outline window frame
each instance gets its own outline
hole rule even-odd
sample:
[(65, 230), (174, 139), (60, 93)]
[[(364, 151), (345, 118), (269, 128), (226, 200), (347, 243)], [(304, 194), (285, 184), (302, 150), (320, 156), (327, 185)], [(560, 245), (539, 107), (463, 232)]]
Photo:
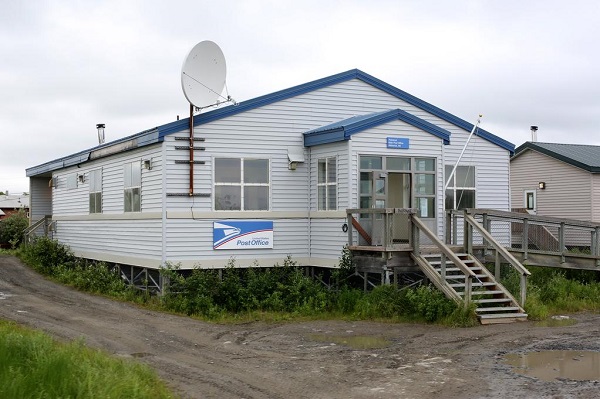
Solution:
[[(123, 164), (123, 203), (124, 207), (123, 209), (124, 213), (134, 213), (141, 212), (142, 192), (141, 187), (142, 183), (141, 170), (141, 161), (134, 161)], [(134, 181), (134, 170), (139, 171), (135, 175), (136, 181)], [(127, 180), (127, 169), (129, 169), (129, 174), (130, 178)], [(127, 203), (128, 197), (130, 201), (129, 207)], [(134, 194), (137, 189), (137, 196)]]
[[(102, 213), (102, 188), (103, 182), (102, 169), (100, 168), (98, 169), (90, 170), (89, 175), (89, 199), (88, 197), (89, 213), (91, 214)], [(92, 197), (94, 206), (92, 207)], [(99, 184), (99, 187), (95, 187)]]
[[(447, 210), (460, 210), (469, 208), (467, 207), (461, 207), (460, 209), (457, 207), (458, 203), (457, 192), (471, 191), (473, 195), (473, 207), (476, 208), (477, 206), (477, 167), (474, 165), (458, 165), (456, 170), (451, 180), (448, 185), (444, 194), (445, 198), (444, 205)], [(458, 171), (462, 168), (466, 168), (472, 170), (473, 174), (473, 186), (462, 185), (464, 186), (457, 185), (457, 179)], [(447, 191), (452, 191), (452, 208), (448, 208), (446, 202), (448, 198)], [(455, 165), (445, 165), (445, 168), (450, 168), (450, 174)], [(467, 171), (467, 177), (469, 174)]]
[[(236, 212), (267, 212), (271, 210), (271, 159), (258, 157), (240, 157), (214, 156), (212, 160), (213, 164), (212, 172), (213, 176), (213, 198), (212, 205), (213, 211), (220, 212), (225, 212), (229, 211)], [(228, 159), (239, 160), (239, 182), (217, 182), (217, 168), (216, 164), (218, 159)], [(218, 187), (239, 187), (239, 209), (218, 209), (217, 204), (218, 197), (217, 194)], [(267, 200), (266, 209), (245, 209), (247, 205), (245, 189), (252, 187), (267, 187), (267, 193), (266, 198)], [(266, 161), (267, 182), (245, 182), (245, 171), (246, 161)]]
[[(317, 211), (334, 211), (338, 210), (338, 167), (337, 156), (328, 156), (330, 157), (318, 158), (317, 161)], [(334, 164), (333, 166), (335, 170), (334, 175), (335, 180), (330, 182), (330, 163), (332, 160)], [(330, 190), (333, 186), (335, 190), (334, 206), (330, 207), (332, 201)], [(321, 171), (320, 164), (323, 162), (325, 166), (323, 182), (321, 180)], [(320, 189), (323, 188), (324, 197), (324, 208), (322, 207)]]

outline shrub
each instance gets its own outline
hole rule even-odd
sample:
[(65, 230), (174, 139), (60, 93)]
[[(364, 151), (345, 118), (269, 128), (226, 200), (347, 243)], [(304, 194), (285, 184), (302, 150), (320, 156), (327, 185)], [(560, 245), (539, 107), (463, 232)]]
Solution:
[(20, 248), (20, 254), (23, 259), (41, 273), (49, 275), (52, 274), (52, 270), (59, 265), (72, 266), (76, 263), (76, 259), (69, 247), (47, 237), (36, 237), (31, 243), (24, 245)]
[(0, 221), (0, 244), (10, 244), (14, 249), (22, 243), (24, 236), (24, 230), (29, 226), (29, 221), (26, 215), (23, 211), (21, 211), (12, 214)]

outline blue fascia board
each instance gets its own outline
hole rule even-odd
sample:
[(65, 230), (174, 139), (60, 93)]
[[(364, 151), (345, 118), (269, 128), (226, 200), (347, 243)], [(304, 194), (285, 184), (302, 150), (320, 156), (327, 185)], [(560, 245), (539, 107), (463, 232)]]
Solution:
[(39, 165), (26, 169), (26, 176), (31, 177), (51, 172), (59, 169), (84, 163), (90, 160), (90, 154), (104, 150), (108, 150), (112, 147), (130, 141), (133, 147), (128, 149), (133, 149), (156, 143), (164, 141), (162, 136), (161, 138), (156, 127), (142, 132), (119, 139), (64, 157)]
[(347, 140), (343, 126), (341, 128), (314, 132), (304, 135), (304, 147), (310, 147), (318, 145), (342, 141)]
[(405, 111), (397, 109), (375, 113), (361, 117), (354, 117), (346, 119), (347, 125), (342, 121), (306, 132), (304, 135), (304, 142), (306, 147), (350, 139), (352, 135), (371, 128), (396, 120), (401, 120), (437, 137), (441, 138), (447, 146), (450, 142), (450, 133), (443, 129), (411, 114)]
[[(353, 69), (348, 71), (340, 73), (252, 99), (222, 108), (207, 112), (194, 117), (194, 126), (204, 124), (279, 101), (353, 79), (358, 79), (448, 122), (462, 129), (470, 132), (474, 125), (387, 83), (357, 69)], [(514, 153), (515, 145), (479, 127), (475, 134), (507, 150), (512, 154)], [(189, 118), (169, 123), (158, 128), (162, 136), (189, 128)]]

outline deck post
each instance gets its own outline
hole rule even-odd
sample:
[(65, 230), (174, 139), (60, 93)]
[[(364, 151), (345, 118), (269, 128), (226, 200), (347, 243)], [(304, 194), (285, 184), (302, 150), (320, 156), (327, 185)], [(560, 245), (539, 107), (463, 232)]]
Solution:
[(353, 244), (353, 230), (352, 219), (353, 217), (351, 213), (348, 213), (347, 216), (347, 224), (348, 242), (348, 246), (352, 246)]
[(452, 241), (452, 232), (451, 234), (452, 228), (452, 213), (449, 209), (446, 213), (445, 235), (445, 242), (447, 245), (451, 245)]
[(523, 274), (522, 274), (520, 278), (520, 303), (523, 308), (525, 305), (526, 300), (527, 280), (527, 275)]
[(565, 249), (565, 222), (561, 222), (559, 228), (559, 251), (561, 255), (561, 263), (565, 263), (565, 253), (564, 255)]
[(415, 223), (412, 222), (412, 214), (411, 216), (411, 228), (412, 244), (413, 252), (415, 256), (419, 256), (421, 252), (420, 249), (419, 235), (420, 233), (418, 228)]
[(500, 254), (498, 250), (495, 250), (495, 273), (494, 273), (496, 281), (500, 281), (501, 275), (501, 259)]
[(594, 247), (594, 249), (591, 254), (596, 256), (596, 266), (600, 267), (600, 245), (598, 245), (598, 240), (600, 237), (600, 227), (596, 227), (593, 233), (592, 244)]
[(472, 297), (472, 279), (469, 275), (465, 275), (465, 285), (464, 298), (465, 306), (467, 307), (470, 305)]
[(523, 218), (523, 222), (522, 243), (522, 250), (524, 251), (523, 255), (523, 259), (526, 260), (528, 259), (528, 253), (529, 231), (528, 233), (529, 227), (528, 222), (528, 218)]
[(440, 255), (440, 275), (443, 282), (446, 282), (446, 255), (442, 252)]
[[(463, 244), (466, 253), (472, 255), (472, 247), (473, 231), (471, 226), (468, 222), (466, 217), (465, 217), (464, 218), (464, 226), (463, 237), (464, 235)], [(464, 212), (465, 216), (466, 216), (467, 212), (466, 209)]]
[(457, 245), (457, 241), (458, 229), (457, 227), (458, 217), (453, 211), (452, 214), (452, 221), (453, 219), (452, 226), (452, 245)]

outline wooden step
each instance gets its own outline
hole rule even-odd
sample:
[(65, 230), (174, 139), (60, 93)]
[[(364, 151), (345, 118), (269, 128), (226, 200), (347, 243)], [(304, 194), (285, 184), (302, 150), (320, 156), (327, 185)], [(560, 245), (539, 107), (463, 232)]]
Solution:
[(500, 314), (478, 315), (481, 324), (498, 324), (511, 323), (517, 321), (527, 321), (527, 313), (509, 313), (507, 314)]
[[(471, 292), (471, 295), (497, 295), (504, 294), (504, 292), (500, 290), (477, 290)], [(460, 295), (464, 295), (464, 293), (465, 292), (461, 291), (457, 293)]]
[[(452, 264), (449, 268), (447, 264), (446, 271), (449, 272), (462, 272), (462, 270), (458, 268), (453, 266)], [(475, 271), (479, 271), (483, 269), (482, 268), (478, 266), (472, 266), (474, 267), (469, 267), (469, 269), (475, 272)], [(441, 265), (432, 265), (436, 270), (440, 270), (441, 269)]]
[(472, 301), (479, 304), (492, 303), (498, 303), (507, 302), (511, 302), (513, 301), (509, 298), (491, 298), (487, 299), (475, 299)]
[[(476, 282), (472, 282), (472, 287), (488, 287), (495, 286), (498, 284), (495, 282), (480, 282), (482, 283)], [(451, 283), (450, 286), (454, 288), (464, 288), (466, 284), (464, 283)]]
[(507, 313), (521, 310), (521, 308), (516, 306), (502, 306), (500, 307), (484, 307), (478, 308), (477, 307), (476, 312), (502, 312)]

